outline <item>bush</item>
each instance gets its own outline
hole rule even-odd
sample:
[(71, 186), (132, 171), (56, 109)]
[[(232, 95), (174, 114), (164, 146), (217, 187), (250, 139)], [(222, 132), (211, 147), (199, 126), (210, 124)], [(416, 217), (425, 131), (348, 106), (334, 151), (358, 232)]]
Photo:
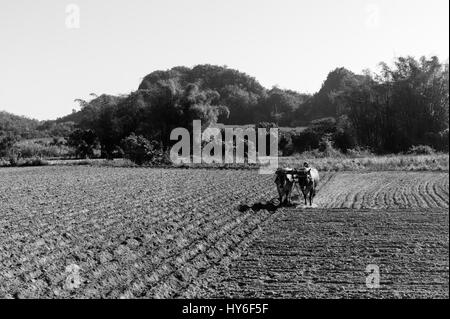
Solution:
[(19, 160), (16, 166), (43, 166), (48, 165), (48, 162), (38, 157), (35, 157), (31, 158)]
[(293, 154), (294, 150), (292, 140), (292, 133), (288, 132), (279, 132), (279, 140), (278, 144), (279, 146), (279, 150), (282, 156), (290, 156)]
[[(291, 137), (292, 141), (292, 147), (295, 152), (302, 153), (306, 151), (310, 151), (316, 149), (323, 148), (323, 144), (321, 147), (322, 140), (325, 138), (333, 142), (336, 135), (337, 126), (335, 118), (323, 118), (311, 122), (311, 124), (304, 131), (300, 132), (293, 133)], [(341, 132), (342, 136), (343, 137), (339, 136), (340, 140), (339, 139), (340, 144), (343, 144), (343, 148), (347, 147), (348, 142), (344, 139), (347, 139), (346, 132), (344, 132), (342, 128)]]
[(71, 133), (68, 139), (67, 144), (75, 149), (75, 155), (80, 158), (90, 158), (94, 157), (94, 149), (98, 146), (98, 142), (97, 138), (95, 134), (92, 130), (82, 130), (78, 129)]
[(439, 133), (440, 145), (440, 150), (447, 152), (449, 152), (449, 128), (448, 128)]
[(8, 154), (7, 159), (9, 162), (10, 166), (14, 167), (19, 165), (18, 164), (20, 159), (20, 155), (16, 152), (14, 151), (12, 151)]
[(2, 134), (0, 131), (0, 157), (8, 156), (12, 149), (14, 144), (17, 139), (14, 135), (8, 133), (6, 134)]
[(34, 166), (41, 166), (48, 165), (48, 162), (39, 157), (23, 158), (22, 158), (20, 153), (14, 148), (12, 148), (7, 157), (1, 158), (0, 159), (0, 167), (13, 167)]
[(375, 156), (373, 152), (371, 150), (364, 148), (358, 146), (358, 147), (352, 149), (348, 149), (346, 154), (350, 157), (353, 158), (372, 157), (374, 157)]
[(272, 122), (259, 122), (259, 123), (255, 125), (256, 130), (257, 129), (260, 128), (264, 128), (268, 129), (272, 128), (276, 128), (278, 127), (276, 123)]
[(325, 134), (322, 138), (319, 144), (319, 150), (324, 156), (325, 157), (329, 157), (333, 158), (342, 157), (343, 155), (340, 151), (334, 148), (333, 143), (331, 139), (331, 134)]
[(22, 158), (42, 157), (47, 158), (62, 157), (71, 155), (72, 151), (67, 145), (61, 144), (56, 145), (51, 142), (46, 142), (38, 140), (27, 140), (16, 143), (15, 147)]
[(431, 146), (425, 145), (416, 145), (418, 146), (413, 146), (408, 150), (408, 154), (415, 155), (432, 155), (436, 153), (436, 152)]
[(312, 130), (308, 128), (304, 131), (297, 134), (293, 134), (291, 137), (292, 141), (292, 144), (294, 151), (300, 153), (311, 150), (316, 149), (319, 147), (320, 140), (320, 136), (317, 134)]
[(442, 131), (437, 133), (435, 132), (429, 132), (425, 134), (424, 144), (426, 145), (430, 145), (431, 146), (436, 150), (444, 152), (448, 152), (449, 150), (449, 129), (446, 129)]
[(169, 158), (162, 148), (161, 144), (155, 141), (148, 141), (145, 137), (141, 136), (136, 136), (134, 133), (122, 140), (121, 145), (122, 145), (123, 153), (125, 158), (130, 160), (138, 165), (142, 165), (146, 163), (155, 165), (166, 164), (170, 163)]
[(6, 167), (10, 166), (9, 160), (8, 162), (6, 159), (0, 157), (0, 167)]

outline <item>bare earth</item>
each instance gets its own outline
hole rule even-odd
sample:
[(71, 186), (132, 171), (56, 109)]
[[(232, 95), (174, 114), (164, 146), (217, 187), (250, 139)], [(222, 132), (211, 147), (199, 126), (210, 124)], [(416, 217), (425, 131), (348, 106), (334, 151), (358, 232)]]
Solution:
[[(449, 173), (419, 172), (328, 173), (323, 175), (316, 202), (317, 208), (278, 208), (273, 200), (276, 194), (272, 176), (258, 175), (256, 171), (125, 168), (74, 166), (0, 169), (0, 297), (15, 298), (53, 298), (86, 297), (90, 298), (247, 297), (293, 298), (306, 297), (322, 298), (375, 297), (380, 298), (449, 297)], [(366, 265), (377, 265), (380, 270), (380, 288), (370, 289), (366, 286)]]

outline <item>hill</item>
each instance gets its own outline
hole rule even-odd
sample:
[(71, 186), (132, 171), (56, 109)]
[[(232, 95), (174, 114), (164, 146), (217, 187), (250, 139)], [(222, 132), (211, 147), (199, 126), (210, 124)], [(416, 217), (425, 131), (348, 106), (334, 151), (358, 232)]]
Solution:
[(48, 137), (56, 137), (67, 136), (73, 129), (75, 125), (75, 122), (70, 122), (66, 121), (62, 122), (50, 121), (42, 121), (12, 114), (4, 111), (0, 111), (0, 136), (5, 135), (11, 135), (21, 139), (28, 139)]
[[(220, 115), (217, 121), (228, 125), (242, 125), (250, 123), (267, 122), (274, 122), (281, 126), (289, 127), (306, 126), (313, 120), (325, 117), (336, 117), (338, 113), (336, 104), (333, 100), (333, 94), (337, 94), (348, 87), (362, 82), (365, 77), (354, 73), (344, 68), (339, 68), (331, 72), (328, 76), (319, 92), (312, 96), (291, 90), (287, 90), (274, 87), (270, 89), (265, 88), (253, 77), (237, 70), (222, 66), (204, 64), (191, 68), (179, 66), (166, 70), (157, 70), (145, 76), (136, 91), (149, 91), (156, 90), (162, 83), (169, 84), (174, 88), (182, 90), (191, 85), (195, 85), (202, 91), (217, 92), (217, 103), (227, 107), (229, 111), (228, 116)], [(79, 111), (57, 119), (57, 123), (71, 122), (80, 123), (85, 116)]]
[[(268, 89), (264, 87), (253, 77), (237, 70), (222, 66), (205, 64), (196, 66), (192, 68), (181, 66), (174, 67), (168, 70), (157, 70), (146, 75), (135, 92), (156, 90), (162, 84), (170, 84), (173, 88), (184, 90), (190, 85), (196, 85), (201, 91), (218, 93), (216, 103), (227, 107), (230, 113), (219, 115), (218, 122), (228, 125), (244, 125), (249, 123), (274, 122), (283, 127), (291, 127), (306, 126), (313, 120), (325, 117), (336, 117), (338, 113), (336, 104), (332, 99), (333, 94), (337, 94), (349, 86), (363, 82), (364, 76), (355, 74), (344, 68), (339, 68), (331, 72), (328, 76), (319, 92), (312, 96), (307, 94), (275, 87)], [(56, 123), (73, 122), (78, 124), (91, 115), (82, 109), (88, 103), (81, 100), (82, 110), (69, 114), (54, 121)]]
[(229, 108), (229, 116), (219, 118), (219, 121), (227, 124), (235, 124), (239, 125), (253, 122), (259, 117), (265, 117), (257, 112), (260, 111), (262, 102), (267, 98), (268, 92), (256, 79), (244, 73), (225, 67), (206, 64), (207, 65), (198, 65), (193, 68), (181, 67), (175, 67), (166, 71), (156, 71), (146, 75), (137, 90), (150, 90), (156, 87), (160, 82), (172, 82), (177, 86), (181, 88), (185, 88), (189, 85), (193, 84), (197, 85), (200, 90), (217, 92), (219, 96), (217, 102)]
[(41, 132), (39, 132), (38, 128), (40, 124), (40, 121), (22, 116), (15, 115), (4, 111), (0, 111), (0, 134), (3, 133), (3, 134), (7, 133), (24, 138), (31, 138), (40, 137)]
[[(104, 94), (87, 101), (80, 101), (81, 110), (56, 120), (40, 122), (4, 113), (0, 131), (9, 131), (23, 138), (50, 136), (67, 133), (74, 127), (91, 130), (98, 139), (105, 154), (113, 154), (123, 139), (132, 134), (141, 135), (168, 148), (172, 143), (170, 137), (172, 130), (179, 127), (191, 128), (193, 119), (200, 119), (205, 127), (217, 123), (236, 126), (263, 123), (280, 127), (310, 127), (310, 130), (301, 129), (292, 143), (304, 149), (316, 149), (323, 139), (344, 151), (354, 147), (369, 148), (378, 153), (394, 153), (408, 151), (412, 146), (428, 145), (438, 150), (448, 150), (448, 63), (442, 63), (435, 57), (428, 58), (401, 57), (396, 59), (393, 67), (381, 62), (382, 71), (378, 74), (367, 73), (363, 75), (356, 74), (342, 67), (336, 69), (329, 73), (320, 90), (312, 96), (276, 87), (269, 89), (264, 87), (254, 78), (242, 72), (224, 66), (198, 65), (192, 68), (180, 66), (163, 71), (155, 71), (145, 76), (137, 89), (130, 94), (114, 96)], [(287, 136), (286, 143), (290, 143)]]
[(360, 85), (369, 80), (366, 76), (356, 74), (342, 67), (336, 69), (329, 73), (320, 90), (309, 99), (304, 105), (301, 114), (295, 114), (298, 116), (303, 116), (307, 121), (327, 117), (339, 117), (343, 112), (336, 97), (343, 92), (353, 87)]

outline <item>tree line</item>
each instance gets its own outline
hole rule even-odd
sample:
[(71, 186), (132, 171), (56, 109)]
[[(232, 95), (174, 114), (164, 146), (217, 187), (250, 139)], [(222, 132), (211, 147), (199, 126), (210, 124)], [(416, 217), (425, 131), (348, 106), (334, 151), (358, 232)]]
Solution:
[[(104, 157), (118, 156), (126, 148), (123, 143), (137, 140), (133, 136), (149, 140), (148, 148), (167, 150), (174, 142), (170, 140), (170, 132), (177, 127), (191, 128), (193, 119), (200, 119), (205, 128), (211, 124), (220, 123), (231, 125), (253, 124), (280, 127), (280, 150), (284, 154), (314, 150), (330, 145), (344, 152), (357, 148), (365, 148), (377, 153), (393, 153), (404, 152), (416, 145), (428, 145), (440, 151), (448, 151), (449, 104), (448, 71), (448, 62), (443, 63), (435, 57), (428, 58), (399, 57), (392, 66), (382, 62), (378, 74), (367, 70), (362, 74), (356, 74), (344, 68), (338, 68), (329, 73), (321, 88), (316, 94), (310, 95), (274, 87), (266, 90), (256, 79), (241, 72), (223, 66), (199, 65), (192, 68), (176, 67), (166, 71), (156, 71), (145, 76), (137, 90), (129, 94), (117, 96), (105, 95), (95, 96), (89, 101), (79, 100), (80, 110), (60, 119), (32, 125), (31, 131), (39, 126), (45, 133), (70, 135), (70, 143), (86, 156), (90, 155), (89, 148), (98, 145)], [(3, 129), (0, 115), (0, 136), (8, 130)], [(306, 127), (301, 130), (290, 130), (285, 127)]]

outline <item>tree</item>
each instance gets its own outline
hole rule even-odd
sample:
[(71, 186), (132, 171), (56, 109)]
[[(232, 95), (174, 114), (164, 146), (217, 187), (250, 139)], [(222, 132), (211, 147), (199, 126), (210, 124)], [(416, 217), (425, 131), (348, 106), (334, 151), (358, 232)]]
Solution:
[(338, 118), (336, 125), (336, 130), (332, 138), (335, 147), (344, 152), (346, 152), (350, 149), (354, 149), (357, 144), (356, 140), (355, 131), (351, 122), (347, 115), (343, 115)]
[(97, 145), (97, 138), (95, 134), (92, 130), (84, 130), (78, 129), (71, 133), (68, 139), (67, 144), (75, 149), (75, 156), (82, 158), (92, 158), (94, 155), (94, 150)]
[[(263, 103), (262, 109), (267, 113), (266, 116), (268, 116), (269, 120), (276, 122), (280, 126), (291, 126), (294, 119), (293, 115), (296, 111), (300, 109), (302, 105), (309, 97), (308, 95), (289, 90), (282, 90), (274, 86), (268, 93), (267, 99)], [(295, 119), (301, 120), (300, 115)]]
[(168, 158), (165, 154), (159, 142), (153, 141), (151, 142), (142, 136), (136, 136), (134, 133), (122, 140), (121, 145), (124, 152), (124, 156), (132, 161), (138, 165), (141, 165), (145, 163), (162, 164), (168, 162)]
[[(207, 65), (198, 65), (191, 69), (186, 67), (176, 67), (166, 71), (156, 71), (151, 73), (144, 78), (139, 87), (139, 90), (153, 90), (159, 86), (163, 82), (167, 83), (171, 81), (183, 92), (188, 86), (195, 85), (201, 91), (214, 91), (218, 93), (217, 100), (212, 104), (226, 106), (229, 111), (229, 118), (225, 112), (219, 116), (221, 122), (228, 124), (245, 124), (254, 123), (254, 117), (266, 95), (266, 90), (258, 81), (244, 73), (223, 66)], [(261, 118), (261, 120), (270, 120), (266, 119)]]
[(116, 151), (122, 140), (132, 133), (140, 135), (146, 139), (159, 142), (165, 150), (174, 143), (170, 140), (170, 133), (174, 128), (181, 127), (192, 129), (192, 120), (201, 120), (204, 128), (217, 121), (220, 114), (227, 114), (228, 109), (218, 104), (220, 96), (215, 90), (201, 90), (197, 84), (190, 84), (183, 88), (173, 80), (161, 80), (154, 84), (148, 89), (144, 89), (133, 92), (128, 95), (115, 97), (106, 95), (101, 95), (88, 102), (82, 102), (79, 127), (84, 130), (91, 130), (97, 136), (101, 146), (102, 156), (109, 157)]
[(427, 144), (431, 143), (432, 136), (437, 136), (449, 128), (448, 64), (442, 65), (436, 57), (428, 59), (422, 57), (419, 61), (411, 57), (402, 58), (396, 59), (393, 68), (384, 63), (381, 64), (381, 72), (368, 81), (343, 93), (340, 97), (341, 101), (348, 109), (348, 115), (354, 128), (358, 142), (361, 146), (368, 146), (379, 152), (402, 152), (408, 150), (412, 145)]
[(3, 157), (9, 156), (10, 153), (17, 139), (18, 138), (11, 133), (4, 133), (0, 132), (0, 158)]
[(105, 157), (110, 158), (122, 139), (122, 135), (119, 129), (115, 113), (119, 104), (127, 97), (123, 96), (115, 96), (103, 94), (97, 97), (88, 102), (84, 101), (79, 102), (82, 107), (80, 117), (79, 127), (83, 130), (89, 130), (97, 137), (101, 147), (102, 156)]
[(309, 99), (305, 103), (300, 110), (302, 113), (297, 115), (303, 115), (303, 119), (310, 120), (327, 117), (332, 117), (336, 118), (345, 113), (345, 109), (343, 107), (338, 98), (342, 93), (351, 89), (367, 81), (367, 75), (358, 75), (344, 68), (338, 68), (329, 73), (320, 90)]

